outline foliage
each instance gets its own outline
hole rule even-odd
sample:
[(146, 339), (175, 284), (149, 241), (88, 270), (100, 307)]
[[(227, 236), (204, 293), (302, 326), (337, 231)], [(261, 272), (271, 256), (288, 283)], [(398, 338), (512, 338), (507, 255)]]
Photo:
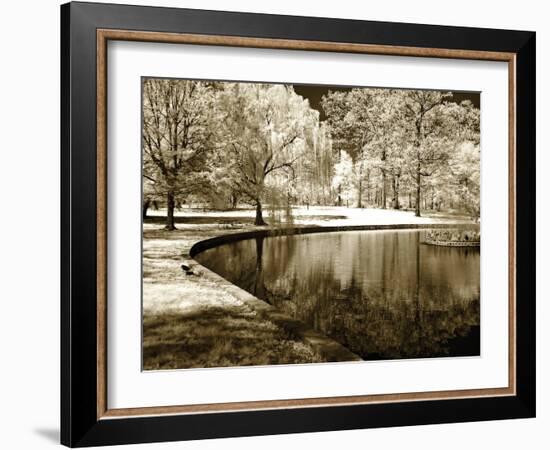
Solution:
[(284, 85), (275, 85), (234, 83), (226, 88), (219, 97), (218, 105), (221, 111), (221, 149), (230, 156), (232, 172), (231, 182), (234, 190), (245, 197), (256, 206), (258, 212), (257, 225), (264, 224), (261, 207), (268, 190), (282, 191), (295, 176), (294, 167), (298, 160), (304, 156), (309, 146), (307, 140), (307, 131), (313, 129), (318, 122), (318, 114), (310, 108), (308, 102), (294, 92), (292, 86)]
[(455, 229), (434, 229), (426, 232), (426, 241), (436, 241), (459, 242), (480, 242), (480, 232), (476, 230), (466, 229), (467, 230)]
[(212, 147), (212, 106), (214, 98), (211, 87), (206, 83), (194, 81), (166, 79), (146, 79), (143, 83), (143, 139), (144, 177), (148, 182), (148, 186), (156, 195), (166, 195), (168, 214), (166, 227), (174, 230), (173, 212), (178, 200), (185, 196), (205, 188), (207, 184), (208, 157)]
[(354, 164), (350, 156), (344, 150), (340, 154), (340, 161), (334, 166), (333, 189), (337, 192), (338, 198), (338, 205), (348, 205), (353, 198), (353, 191), (354, 185), (353, 181), (356, 177)]
[(327, 120), (320, 121), (319, 112), (311, 107), (306, 99), (296, 94), (292, 85), (145, 79), (143, 87), (143, 142), (144, 210), (152, 203), (165, 203), (168, 209), (167, 228), (174, 229), (173, 211), (178, 206), (192, 201), (213, 208), (236, 208), (244, 203), (256, 207), (256, 225), (264, 225), (263, 210), (269, 210), (271, 222), (291, 220), (292, 205), (339, 205), (387, 208), (413, 208), (418, 216), (426, 209), (462, 212), (479, 219), (480, 110), (467, 101), (459, 104), (453, 101), (452, 94), (438, 91), (363, 88), (329, 91), (320, 102)]

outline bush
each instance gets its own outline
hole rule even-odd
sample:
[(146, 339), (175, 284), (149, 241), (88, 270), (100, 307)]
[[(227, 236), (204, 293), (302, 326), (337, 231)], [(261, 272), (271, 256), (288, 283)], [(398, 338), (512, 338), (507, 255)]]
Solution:
[(480, 242), (480, 232), (475, 230), (446, 229), (438, 229), (436, 230), (429, 230), (426, 235), (426, 239), (429, 241), (438, 241), (461, 242)]

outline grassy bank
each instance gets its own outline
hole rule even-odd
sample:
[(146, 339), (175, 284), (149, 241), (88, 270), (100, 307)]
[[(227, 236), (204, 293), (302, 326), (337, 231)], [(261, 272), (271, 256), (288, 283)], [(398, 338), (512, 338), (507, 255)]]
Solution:
[(325, 359), (292, 332), (271, 321), (228, 289), (225, 281), (208, 275), (205, 270), (195, 266), (193, 275), (187, 275), (179, 268), (190, 248), (196, 241), (229, 232), (244, 231), (255, 228), (251, 223), (233, 223), (230, 229), (222, 222), (214, 220), (199, 220), (195, 223), (178, 224), (178, 230), (169, 232), (154, 224), (145, 224), (143, 247), (143, 369), (149, 370), (246, 365), (260, 365), (321, 362)]
[(191, 313), (173, 313), (150, 314), (145, 316), (143, 326), (144, 334), (143, 353), (145, 370), (156, 369), (173, 369), (191, 367), (212, 367), (301, 363), (321, 362), (325, 360), (311, 348), (287, 331), (252, 311), (248, 311), (236, 307), (213, 307)]

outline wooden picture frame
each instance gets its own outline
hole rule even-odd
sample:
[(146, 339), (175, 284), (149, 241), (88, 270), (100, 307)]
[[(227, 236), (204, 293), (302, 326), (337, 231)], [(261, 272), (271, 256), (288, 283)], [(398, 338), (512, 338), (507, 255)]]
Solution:
[[(335, 430), (377, 427), (535, 417), (535, 33), (530, 32), (283, 16), (85, 3), (76, 2), (61, 6), (61, 111), (62, 173), (61, 286), (61, 442), (69, 447)], [(107, 404), (106, 323), (107, 226), (106, 217), (107, 124), (106, 111), (107, 43), (116, 40), (334, 52), (505, 61), (509, 69), (509, 225), (509, 383), (507, 388), (263, 401), (123, 409), (109, 409)]]

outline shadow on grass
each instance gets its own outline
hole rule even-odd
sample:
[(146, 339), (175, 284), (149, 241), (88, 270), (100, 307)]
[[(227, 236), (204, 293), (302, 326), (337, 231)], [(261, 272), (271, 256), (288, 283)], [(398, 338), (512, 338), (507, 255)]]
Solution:
[(295, 336), (255, 313), (244, 312), (238, 309), (230, 310), (223, 308), (211, 308), (192, 314), (183, 314), (169, 313), (145, 315), (143, 321), (143, 370), (195, 368), (239, 366), (323, 362), (322, 358)]
[[(253, 225), (255, 218), (251, 216), (218, 216), (206, 215), (202, 216), (199, 215), (195, 216), (178, 216), (174, 217), (175, 224), (236, 224)], [(338, 216), (334, 215), (318, 215), (310, 216), (298, 215), (293, 217), (294, 220), (306, 220), (325, 221), (345, 219), (348, 217), (342, 215)], [(147, 224), (165, 224), (167, 218), (163, 216), (148, 216), (143, 222)], [(269, 221), (268, 216), (265, 220)]]
[(467, 215), (463, 212), (455, 211), (445, 211), (425, 210), (421, 210), (421, 216), (426, 218), (439, 219), (454, 220), (459, 221), (472, 222), (472, 217)]
[[(174, 220), (176, 224), (224, 224), (231, 223), (254, 224), (254, 217), (244, 216), (227, 216), (197, 215), (195, 216), (175, 216)], [(166, 217), (162, 216), (148, 216), (144, 221), (144, 223), (153, 224), (164, 224), (166, 221)]]

